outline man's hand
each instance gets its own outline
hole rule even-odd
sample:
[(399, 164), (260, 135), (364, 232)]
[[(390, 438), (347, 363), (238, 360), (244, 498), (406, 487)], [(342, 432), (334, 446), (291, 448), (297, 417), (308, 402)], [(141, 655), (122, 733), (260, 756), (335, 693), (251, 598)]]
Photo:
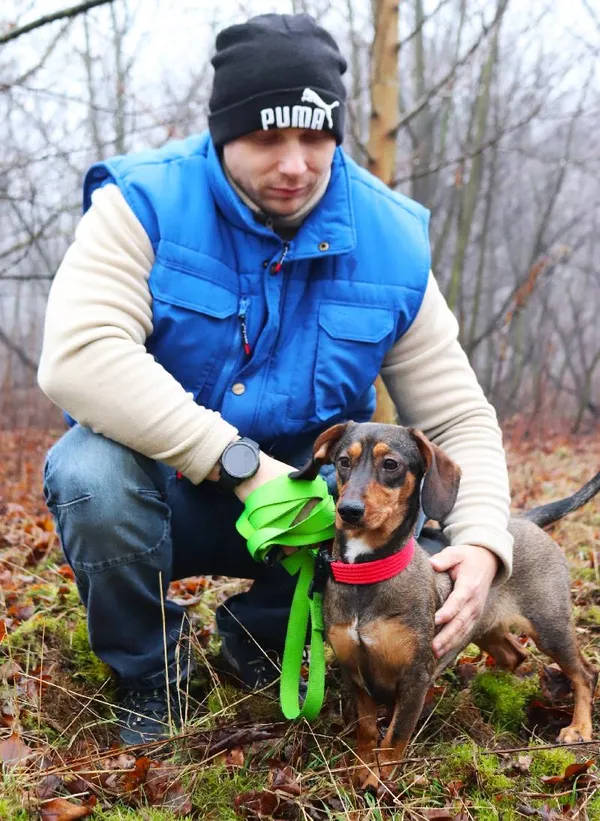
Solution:
[(260, 456), (260, 466), (256, 474), (252, 477), (239, 484), (234, 490), (234, 492), (241, 502), (245, 502), (249, 495), (264, 484), (282, 475), (288, 475), (293, 472), (295, 468), (269, 456), (261, 451)]
[(435, 614), (435, 625), (446, 625), (434, 638), (433, 647), (435, 655), (439, 658), (462, 643), (483, 611), (491, 584), (497, 572), (499, 561), (495, 554), (486, 548), (474, 545), (460, 545), (449, 547), (429, 558), (435, 571), (448, 571), (454, 582), (454, 589), (444, 604)]
[[(245, 502), (249, 495), (259, 487), (281, 475), (288, 475), (295, 470), (295, 468), (271, 457), (265, 454), (261, 451), (260, 459), (261, 461), (259, 469), (255, 475), (249, 479), (241, 483), (235, 488), (234, 492), (241, 501)], [(305, 506), (297, 518), (300, 519), (310, 511), (314, 505), (314, 502), (310, 501)], [(285, 555), (289, 555), (295, 552), (298, 548), (286, 546), (282, 546), (281, 549)]]
[[(241, 502), (245, 502), (249, 495), (260, 486), (283, 474), (287, 475), (296, 469), (260, 451), (260, 465), (258, 471), (254, 476), (238, 485), (234, 490), (234, 492)], [(218, 482), (220, 473), (220, 464), (218, 461), (210, 471), (206, 478), (211, 481)], [(235, 436), (236, 441), (241, 437)]]

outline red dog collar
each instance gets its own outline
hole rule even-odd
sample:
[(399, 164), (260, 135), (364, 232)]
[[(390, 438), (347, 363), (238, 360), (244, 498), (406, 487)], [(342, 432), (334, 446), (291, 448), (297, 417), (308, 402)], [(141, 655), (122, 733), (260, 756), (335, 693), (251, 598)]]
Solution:
[(373, 561), (356, 564), (334, 561), (330, 563), (334, 580), (346, 584), (370, 584), (390, 579), (406, 569), (414, 556), (415, 546), (414, 538), (411, 538), (402, 549), (386, 558)]

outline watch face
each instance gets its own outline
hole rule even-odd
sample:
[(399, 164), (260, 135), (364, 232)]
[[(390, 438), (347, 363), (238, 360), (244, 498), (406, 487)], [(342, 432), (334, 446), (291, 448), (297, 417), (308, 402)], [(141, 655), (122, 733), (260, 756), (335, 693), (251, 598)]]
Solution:
[(240, 441), (233, 444), (223, 455), (221, 461), (223, 467), (228, 474), (236, 478), (243, 478), (252, 476), (256, 471), (258, 460), (258, 456), (256, 452), (252, 447), (245, 443)]

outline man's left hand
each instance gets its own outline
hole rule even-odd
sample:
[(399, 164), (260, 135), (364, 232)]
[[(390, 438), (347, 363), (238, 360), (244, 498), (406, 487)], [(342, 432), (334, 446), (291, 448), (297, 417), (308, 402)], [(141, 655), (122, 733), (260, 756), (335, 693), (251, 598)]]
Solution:
[(448, 571), (454, 582), (453, 591), (440, 609), (435, 614), (435, 626), (445, 625), (435, 637), (433, 643), (434, 653), (438, 659), (462, 643), (483, 611), (491, 584), (498, 569), (499, 561), (495, 554), (486, 548), (479, 546), (466, 544), (448, 547), (430, 558), (431, 564), (436, 571)]

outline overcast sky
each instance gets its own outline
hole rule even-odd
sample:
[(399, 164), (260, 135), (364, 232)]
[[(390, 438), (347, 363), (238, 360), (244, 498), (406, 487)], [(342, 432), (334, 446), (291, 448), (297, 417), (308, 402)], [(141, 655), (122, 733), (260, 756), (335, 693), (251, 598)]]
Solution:
[[(168, 70), (175, 73), (178, 65), (189, 67), (196, 60), (201, 60), (211, 48), (212, 31), (234, 22), (238, 22), (254, 14), (273, 11), (292, 12), (293, 0), (180, 0), (176, 4), (170, 0), (128, 0), (128, 5), (136, 14), (135, 38), (145, 38), (146, 71)], [(512, 0), (509, 9), (509, 16), (514, 22), (548, 10), (542, 23), (549, 39), (565, 40), (566, 47), (572, 48), (578, 37), (586, 38), (592, 28), (583, 0)], [(0, 25), (17, 22), (23, 24), (42, 15), (73, 5), (76, 0), (0, 0)], [(325, 21), (334, 31), (336, 20), (346, 16), (347, 0), (311, 0), (310, 7), (334, 9)], [(35, 32), (18, 41), (19, 50), (28, 48), (23, 41), (29, 39), (29, 43), (39, 43), (39, 32)], [(493, 13), (494, 4), (489, 0), (468, 0), (476, 8), (486, 8)], [(99, 21), (106, 18), (100, 9), (92, 12), (92, 18)], [(599, 0), (588, 0), (592, 6), (600, 5)], [(354, 0), (355, 8), (361, 8), (360, 0)], [(365, 13), (371, 0), (364, 0)], [(400, 13), (403, 21), (402, 7), (406, 4), (401, 0)], [(51, 28), (56, 31), (60, 23), (55, 23)], [(436, 6), (438, 1), (428, 3), (424, 5)], [(120, 0), (115, 0), (115, 6), (120, 6)]]

